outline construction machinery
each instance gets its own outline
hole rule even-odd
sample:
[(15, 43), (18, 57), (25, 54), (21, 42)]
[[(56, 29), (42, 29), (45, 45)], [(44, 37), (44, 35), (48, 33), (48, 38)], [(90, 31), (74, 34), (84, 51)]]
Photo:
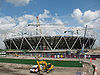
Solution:
[[(36, 73), (40, 71), (38, 67), (38, 65), (34, 65), (30, 70), (30, 73)], [(42, 69), (42, 65), (40, 65), (40, 69)]]
[(18, 57), (19, 56), (16, 52), (14, 56)]
[[(50, 63), (45, 62), (47, 61), (37, 61), (38, 66), (39, 70), (39, 71), (50, 72), (52, 70), (53, 70), (54, 67), (55, 66)], [(44, 64), (44, 68), (43, 66), (42, 70), (40, 64)]]

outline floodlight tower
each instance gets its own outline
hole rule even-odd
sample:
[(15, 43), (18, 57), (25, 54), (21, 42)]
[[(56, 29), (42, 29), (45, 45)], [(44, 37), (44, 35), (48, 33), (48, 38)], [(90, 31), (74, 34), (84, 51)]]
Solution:
[(39, 27), (40, 34), (42, 34), (42, 31), (40, 27), (39, 17), (37, 15), (36, 19), (37, 17), (37, 27)]
[(87, 30), (87, 26), (86, 24), (85, 31), (83, 39), (82, 51), (83, 54), (83, 51), (85, 47), (84, 48), (85, 43), (85, 39)]

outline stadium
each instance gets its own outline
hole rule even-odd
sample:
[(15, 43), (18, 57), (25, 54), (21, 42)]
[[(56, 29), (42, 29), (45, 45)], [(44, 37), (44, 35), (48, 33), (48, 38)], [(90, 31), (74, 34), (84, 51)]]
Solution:
[[(56, 49), (61, 50), (65, 49), (63, 50), (68, 49), (82, 49), (82, 46), (84, 38), (83, 37), (71, 36), (34, 36), (32, 37), (20, 37), (16, 38), (6, 39), (4, 41), (5, 44), (7, 49), (22, 49), (37, 50), (56, 50), (54, 49), (58, 50)], [(85, 38), (85, 48), (90, 49), (92, 48), (95, 42), (95, 39), (91, 38), (87, 38), (89, 37)]]
[[(69, 27), (65, 24), (48, 24), (50, 23), (44, 24), (40, 24), (39, 19), (40, 18), (36, 17), (37, 21), (37, 24), (29, 24), (26, 26), (21, 28), (21, 27), (13, 29), (12, 31), (8, 32), (6, 37), (4, 41), (6, 48), (7, 49), (9, 49), (20, 50), (19, 53), (17, 50), (17, 55), (18, 54), (22, 55), (26, 53), (26, 55), (29, 54), (27, 55), (32, 56), (36, 57), (34, 56), (49, 57), (54, 57), (54, 56), (59, 58), (59, 56), (62, 57), (66, 57), (67, 53), (68, 55), (72, 54), (76, 54), (79, 53), (80, 50), (87, 49), (92, 49), (93, 45), (94, 45), (95, 41), (96, 40), (94, 35), (95, 35), (93, 31), (87, 29), (87, 24), (85, 28), (81, 27)], [(10, 52), (9, 51), (6, 53), (11, 54), (15, 54), (16, 52), (16, 51)], [(21, 50), (26, 50), (25, 52), (21, 51)], [(77, 53), (76, 52), (77, 50)]]
[[(84, 49), (92, 49), (93, 45), (94, 45), (95, 41), (96, 40), (94, 34), (95, 36), (94, 32), (85, 28), (71, 27), (67, 27), (67, 26), (58, 24), (54, 25), (46, 24), (48, 25), (41, 25), (40, 27), (40, 24), (29, 24), (28, 26), (23, 28), (22, 31), (17, 31), (17, 33), (13, 32), (12, 34), (10, 31), (4, 41), (6, 48), (7, 49), (19, 49), (34, 50), (63, 50), (70, 49), (68, 50), (77, 49), (82, 49), (84, 43)], [(9, 39), (8, 37), (7, 39), (8, 35), (10, 35)], [(14, 29), (13, 31), (15, 31)]]

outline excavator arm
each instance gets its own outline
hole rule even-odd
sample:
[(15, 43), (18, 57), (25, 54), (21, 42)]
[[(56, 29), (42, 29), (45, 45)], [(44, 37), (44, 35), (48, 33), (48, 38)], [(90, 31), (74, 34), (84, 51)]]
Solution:
[(44, 69), (47, 70), (47, 65), (46, 61), (39, 61), (41, 62), (37, 61), (38, 66), (40, 71), (42, 70), (40, 66), (40, 64), (44, 64), (45, 65)]

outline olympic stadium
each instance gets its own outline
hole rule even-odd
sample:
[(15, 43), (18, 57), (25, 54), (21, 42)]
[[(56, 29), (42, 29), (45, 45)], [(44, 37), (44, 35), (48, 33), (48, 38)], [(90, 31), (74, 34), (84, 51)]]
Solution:
[(93, 46), (96, 40), (94, 34), (94, 32), (90, 30), (87, 30), (86, 35), (84, 38), (84, 33), (85, 29), (83, 28), (81, 29), (77, 27), (73, 27), (59, 26), (55, 25), (57, 26), (50, 25), (52, 26), (49, 26), (45, 25), (46, 26), (41, 25), (42, 26), (29, 26), (25, 28), (23, 28), (22, 32), (17, 32), (21, 34), (19, 35), (13, 35), (15, 34), (13, 31), (12, 37), (11, 35), (8, 39), (7, 36), (4, 41), (6, 48), (7, 49), (21, 49), (36, 50), (62, 50), (71, 49), (69, 50), (76, 49), (82, 49), (83, 45), (84, 42), (84, 48), (87, 49), (92, 49)]

